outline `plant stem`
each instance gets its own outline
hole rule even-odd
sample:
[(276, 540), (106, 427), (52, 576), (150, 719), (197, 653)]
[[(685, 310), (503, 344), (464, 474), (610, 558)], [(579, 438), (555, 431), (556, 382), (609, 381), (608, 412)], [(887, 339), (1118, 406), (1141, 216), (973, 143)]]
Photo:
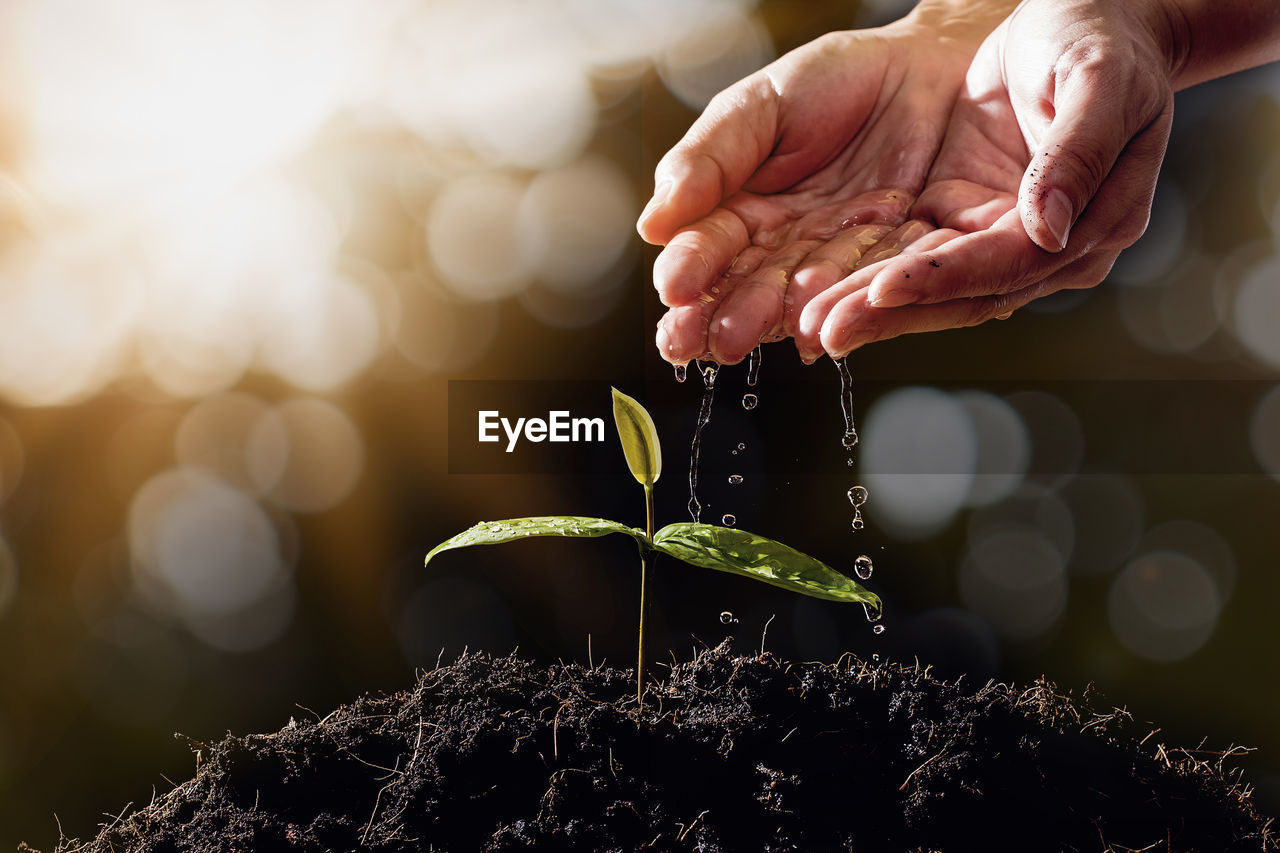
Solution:
[[(644, 644), (644, 625), (646, 604), (645, 591), (647, 569), (653, 554), (652, 547), (641, 547), (640, 602), (638, 642), (637, 681), (637, 699), (639, 707), (643, 708)], [(646, 516), (646, 535), (651, 542), (655, 532), (653, 486), (648, 484), (645, 488)]]

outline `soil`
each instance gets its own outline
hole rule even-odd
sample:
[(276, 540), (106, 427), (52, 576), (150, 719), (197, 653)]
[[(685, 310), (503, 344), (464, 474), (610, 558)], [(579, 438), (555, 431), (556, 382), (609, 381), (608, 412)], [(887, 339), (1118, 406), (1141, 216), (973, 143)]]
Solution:
[(64, 840), (57, 851), (470, 851), (547, 850), (836, 851), (1193, 851), (1276, 850), (1278, 845), (1231, 762), (1244, 750), (1171, 749), (1157, 744), (1152, 728), (1115, 709), (1099, 712), (1042, 680), (1025, 689), (992, 682), (978, 689), (933, 678), (927, 668), (843, 657), (837, 664), (786, 664), (767, 654), (737, 655), (727, 642), (687, 663), (674, 664), (638, 710), (631, 672), (571, 664), (543, 668), (520, 658), (471, 653), (421, 676), (412, 691), (360, 699), (318, 720), (294, 720), (274, 734), (233, 736), (198, 750), (195, 777), (114, 822), (88, 843)]

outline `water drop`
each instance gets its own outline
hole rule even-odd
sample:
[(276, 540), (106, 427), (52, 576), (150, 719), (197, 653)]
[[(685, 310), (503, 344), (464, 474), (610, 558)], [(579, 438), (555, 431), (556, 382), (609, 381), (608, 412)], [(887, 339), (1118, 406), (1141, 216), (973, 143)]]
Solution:
[(745, 450), (746, 446), (744, 442), (740, 442), (737, 446), (737, 450), (742, 451), (740, 450)]
[(725, 514), (722, 518), (722, 524), (727, 527), (733, 527), (736, 523), (736, 516), (732, 514)]
[(697, 497), (698, 472), (701, 440), (702, 432), (711, 415), (718, 365), (711, 361), (708, 366), (697, 365), (703, 377), (705, 387), (691, 444), (689, 476), (690, 498), (687, 506), (694, 523), (700, 522), (701, 505)]
[(873, 608), (870, 604), (864, 603), (863, 606), (867, 621), (872, 623), (879, 622), (882, 616), (882, 612), (878, 609)]
[(749, 356), (746, 382), (749, 387), (754, 387), (757, 385), (759, 373), (762, 361), (762, 350), (759, 344), (752, 351)]
[(678, 364), (674, 366), (674, 372), (675, 378), (678, 383), (682, 383), (686, 381), (687, 371), (687, 365), (683, 364)]
[(841, 392), (840, 401), (845, 427), (842, 444), (845, 449), (850, 449), (857, 444), (858, 438), (854, 422), (853, 412), (852, 379), (845, 359), (834, 360), (841, 378)]
[(733, 474), (728, 477), (728, 482), (733, 485), (737, 485), (741, 484), (744, 480), (743, 476), (738, 474)]
[(873, 654), (872, 657), (873, 662), (879, 662), (880, 658), (880, 656), (877, 652), (877, 654)]
[(856, 484), (848, 489), (847, 494), (849, 500), (851, 504), (855, 509), (859, 508), (865, 504), (869, 496), (868, 490), (864, 487)]
[(854, 462), (852, 458), (848, 458), (847, 460), (846, 458), (846, 463), (847, 467), (853, 467), (854, 463)]
[(873, 571), (873, 562), (867, 555), (861, 555), (855, 559), (855, 572), (860, 579), (865, 580), (869, 579), (872, 575)]
[(726, 610), (727, 611), (722, 611), (719, 617), (721, 623), (727, 625), (732, 624), (736, 624), (740, 621), (731, 612)]
[(852, 521), (851, 528), (854, 531), (861, 531), (866, 526), (862, 515), (860, 511), (855, 510), (855, 515)]
[(887, 628), (883, 625), (878, 624), (874, 625), (872, 629), (874, 634), (879, 635), (884, 633)]
[(753, 410), (758, 404), (758, 398), (756, 394), (748, 393), (742, 397), (742, 404), (745, 410)]

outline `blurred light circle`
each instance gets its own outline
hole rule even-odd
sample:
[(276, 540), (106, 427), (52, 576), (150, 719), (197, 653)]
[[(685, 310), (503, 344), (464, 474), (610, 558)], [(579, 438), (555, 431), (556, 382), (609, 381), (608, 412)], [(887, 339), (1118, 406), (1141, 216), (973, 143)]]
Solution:
[(616, 264), (633, 240), (633, 225), (637, 212), (629, 182), (620, 169), (605, 157), (589, 156), (566, 166), (539, 174), (530, 184), (521, 201), (517, 216), (517, 226), (524, 254), (535, 267), (540, 283), (553, 290), (576, 293), (592, 288)]
[(1160, 317), (1164, 338), (1175, 352), (1191, 352), (1206, 343), (1219, 327), (1218, 317), (1214, 307), (1214, 288), (1216, 260), (1197, 253), (1179, 264), (1177, 270), (1161, 288)]
[(1034, 528), (1005, 528), (996, 531), (971, 544), (959, 570), (959, 585), (962, 599), (969, 608), (986, 618), (1001, 637), (1013, 641), (1027, 641), (1042, 635), (1054, 625), (1065, 609), (1067, 590), (1063, 559), (1057, 548)]
[(975, 509), (970, 515), (967, 524), (970, 538), (976, 541), (1003, 529), (1034, 529), (1052, 544), (1065, 565), (1073, 553), (1076, 541), (1077, 525), (1071, 509), (1058, 492), (1037, 483), (1029, 482), (1023, 484), (1012, 494), (997, 503)]
[(521, 184), (512, 178), (495, 174), (474, 174), (453, 180), (439, 194), (432, 205), (426, 227), (428, 249), (445, 285), (465, 300), (490, 301), (515, 295), (527, 287), (534, 275), (533, 264), (522, 247), (518, 232), (517, 211), (525, 193)]
[(774, 58), (774, 49), (767, 30), (744, 11), (740, 4), (732, 2), (702, 3), (697, 22), (691, 22), (683, 37), (664, 51), (657, 60), (657, 69), (666, 88), (687, 106), (700, 112), (716, 94), (742, 78), (760, 69)]
[(19, 582), (17, 562), (7, 542), (0, 536), (0, 620), (4, 616), (16, 597)]
[(978, 454), (978, 438), (967, 408), (952, 395), (932, 388), (910, 387), (894, 391), (876, 401), (867, 416), (862, 432), (862, 479), (871, 493), (877, 523), (907, 540), (925, 538), (947, 525), (962, 506), (972, 487)]
[(1280, 482), (1280, 383), (1270, 389), (1258, 402), (1250, 418), (1250, 442), (1254, 455), (1262, 469), (1274, 479)]
[(1079, 418), (1071, 407), (1052, 394), (1041, 391), (1019, 391), (1005, 396), (1005, 401), (1015, 409), (1030, 434), (1032, 451), (1027, 471), (1030, 479), (1049, 484), (1064, 482), (1079, 471), (1085, 453), (1084, 434)]
[(296, 512), (321, 512), (339, 504), (355, 486), (364, 466), (364, 445), (356, 426), (344, 412), (333, 404), (317, 399), (299, 398), (277, 405), (260, 419), (250, 435), (248, 446), (248, 471), (258, 489), (281, 507)]
[(267, 594), (243, 608), (231, 613), (211, 613), (195, 611), (186, 614), (184, 621), (191, 633), (210, 647), (226, 652), (243, 653), (266, 647), (283, 635), (291, 623), (297, 607), (297, 594), (292, 580), (279, 584)]
[(71, 231), (35, 244), (26, 244), (0, 255), (0, 395), (19, 405), (34, 406), (69, 404), (97, 392), (120, 373), (127, 359), (129, 339), (143, 300), (140, 273), (111, 234)]
[(395, 347), (409, 361), (426, 370), (445, 373), (460, 371), (473, 364), (487, 353), (496, 339), (498, 320), (496, 307), (490, 303), (465, 303), (438, 291), (427, 282), (405, 277), (398, 282), (400, 313), (394, 333)]
[(1271, 367), (1280, 368), (1280, 336), (1277, 332), (1277, 320), (1280, 316), (1280, 288), (1276, 284), (1280, 279), (1280, 255), (1273, 253), (1263, 259), (1245, 273), (1241, 279), (1239, 288), (1235, 295), (1232, 330), (1239, 341), (1259, 360)]
[(489, 54), (473, 56), (471, 62), (456, 70), (448, 90), (450, 115), (473, 151), (493, 163), (528, 169), (540, 169), (562, 163), (576, 156), (586, 145), (595, 129), (595, 104), (585, 70), (571, 57), (548, 52), (528, 40), (528, 32), (518, 34), (500, 63)]
[(160, 0), (133, 0), (126, 15), (117, 8), (55, 0), (24, 4), (13, 22), (20, 40), (30, 107), (26, 130), (31, 140), (32, 172), (71, 201), (115, 208), (122, 197), (161, 192), (179, 180), (214, 186), (299, 150), (336, 107), (348, 59), (352, 7), (346, 4), (253, 3), (225, 2), (197, 9)]
[(1220, 603), (1213, 580), (1203, 566), (1184, 554), (1159, 551), (1141, 556), (1129, 564), (1113, 581), (1108, 599), (1108, 616), (1113, 631), (1121, 643), (1133, 653), (1152, 660), (1166, 662), (1183, 659), (1201, 647), (1213, 633), (1219, 615)]
[[(626, 289), (618, 286), (605, 286), (596, 291), (586, 291), (575, 293), (566, 293), (541, 287), (535, 284), (519, 296), (520, 303), (531, 316), (548, 326), (555, 328), (582, 328), (597, 322), (609, 314), (621, 301)], [(625, 277), (619, 277), (619, 281), (625, 281)]]
[(192, 407), (182, 421), (175, 437), (175, 454), (180, 465), (206, 470), (238, 489), (251, 492), (257, 488), (248, 471), (247, 449), (253, 429), (269, 409), (268, 404), (251, 394), (232, 392), (203, 400)]
[(24, 448), (20, 436), (7, 419), (0, 417), (0, 505), (14, 492), (21, 480), (24, 468)]
[(1188, 520), (1173, 520), (1158, 525), (1145, 533), (1137, 546), (1138, 551), (1144, 553), (1161, 551), (1180, 554), (1189, 558), (1205, 570), (1215, 585), (1218, 603), (1223, 604), (1229, 600), (1234, 590), (1237, 574), (1236, 562), (1230, 545), (1216, 530), (1199, 522)]
[(1069, 566), (1072, 573), (1084, 577), (1094, 577), (1106, 574), (1119, 567), (1133, 551), (1141, 538), (1145, 517), (1145, 503), (1140, 489), (1130, 478), (1107, 474), (1081, 475), (1063, 486), (1059, 492), (1074, 519), (1075, 542)]
[(999, 501), (1017, 489), (1024, 477), (1030, 457), (1030, 439), (1026, 428), (1018, 414), (1009, 404), (994, 395), (980, 391), (964, 391), (956, 394), (956, 399), (965, 407), (976, 431), (977, 443), (976, 473), (964, 504), (971, 506), (983, 506)]
[(948, 675), (966, 675), (976, 678), (993, 676), (999, 671), (1001, 659), (1000, 643), (988, 621), (973, 611), (958, 607), (940, 607), (927, 610), (907, 620), (894, 638), (906, 654), (914, 654), (922, 661), (926, 661)]
[(135, 577), (154, 604), (168, 605), (181, 616), (192, 614), (225, 614), (244, 610), (272, 593), (290, 574), (281, 557), (278, 536), (267, 514), (247, 495), (200, 470), (179, 468), (155, 476), (136, 495), (129, 510), (129, 542)]
[(260, 348), (260, 360), (282, 378), (299, 388), (316, 392), (333, 391), (345, 385), (366, 369), (377, 355), (380, 343), (381, 327), (376, 307), (367, 292), (341, 275), (335, 274), (317, 281), (313, 291), (304, 298), (297, 300), (288, 314), (278, 318), (270, 331), (264, 331)]
[(1189, 211), (1185, 196), (1180, 187), (1172, 180), (1164, 180), (1158, 186), (1153, 201), (1150, 220), (1143, 236), (1133, 245), (1120, 254), (1109, 275), (1109, 280), (1125, 285), (1149, 286), (1158, 284), (1174, 267), (1187, 245)]

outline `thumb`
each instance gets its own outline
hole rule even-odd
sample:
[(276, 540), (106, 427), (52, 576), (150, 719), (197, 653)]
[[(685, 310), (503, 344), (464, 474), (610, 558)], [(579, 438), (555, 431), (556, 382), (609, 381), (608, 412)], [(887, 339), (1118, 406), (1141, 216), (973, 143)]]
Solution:
[(1127, 87), (1131, 84), (1115, 75), (1109, 79), (1096, 67), (1067, 71), (1067, 78), (1058, 80), (1052, 108), (1053, 116), (1041, 136), (1038, 147), (1023, 177), (1018, 200), (1020, 217), (1029, 237), (1044, 251), (1058, 253), (1066, 247), (1072, 229), (1102, 185), (1131, 138), (1154, 117), (1146, 115), (1147, 109), (1135, 111)]
[(758, 72), (717, 95), (677, 145), (662, 158), (655, 170), (654, 193), (641, 215), (637, 227), (641, 236), (651, 244), (665, 245), (679, 229), (708, 214), (742, 186), (771, 153), (775, 142), (778, 116), (777, 95), (765, 76)]

